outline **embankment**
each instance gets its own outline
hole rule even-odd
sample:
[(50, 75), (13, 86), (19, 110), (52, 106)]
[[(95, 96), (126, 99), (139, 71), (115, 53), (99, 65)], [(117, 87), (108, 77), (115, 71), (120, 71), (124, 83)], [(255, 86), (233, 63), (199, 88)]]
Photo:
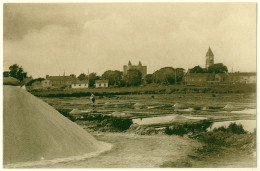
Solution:
[(147, 86), (131, 87), (109, 88), (102, 88), (80, 89), (63, 89), (65, 90), (57, 89), (45, 89), (33, 90), (29, 90), (29, 92), (36, 96), (41, 97), (79, 97), (90, 96), (92, 92), (93, 93), (97, 96), (109, 96), (118, 95), (141, 94), (170, 94), (174, 93), (178, 94), (195, 93), (209, 93), (213, 94), (217, 93), (221, 94), (226, 93), (255, 93), (256, 91), (256, 84), (236, 84), (232, 85), (228, 85), (208, 86), (193, 86), (179, 85), (157, 86)]

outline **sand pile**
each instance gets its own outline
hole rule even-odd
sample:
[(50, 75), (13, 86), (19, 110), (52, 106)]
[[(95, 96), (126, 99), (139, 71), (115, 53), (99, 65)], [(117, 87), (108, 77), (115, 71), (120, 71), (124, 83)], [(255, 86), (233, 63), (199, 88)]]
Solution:
[(3, 161), (4, 167), (18, 167), (26, 165), (34, 165), (33, 163), (41, 164), (47, 161), (67, 161), (70, 159), (79, 159), (81, 155), (85, 158), (92, 156), (109, 149), (112, 145), (98, 141), (91, 135), (81, 128), (81, 127), (67, 119), (46, 103), (22, 89), (18, 87), (4, 86), (4, 92), (3, 94), (4, 98), (3, 123), (4, 121), (3, 129), (4, 133), (3, 140)]

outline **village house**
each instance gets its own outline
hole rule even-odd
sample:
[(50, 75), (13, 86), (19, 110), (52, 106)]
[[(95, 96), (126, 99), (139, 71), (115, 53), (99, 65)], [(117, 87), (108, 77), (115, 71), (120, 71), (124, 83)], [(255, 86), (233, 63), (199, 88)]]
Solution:
[(75, 89), (78, 88), (88, 88), (89, 86), (89, 81), (87, 80), (84, 80), (80, 81), (76, 81), (72, 83), (71, 88)]
[(73, 83), (77, 81), (77, 79), (75, 75), (65, 76), (65, 74), (62, 76), (52, 76), (46, 75), (46, 79), (51, 81), (52, 82), (52, 86), (58, 88), (66, 86), (67, 87), (71, 87), (72, 83)]
[(189, 73), (185, 74), (185, 75), (183, 79), (185, 84), (190, 85), (202, 85), (214, 83), (215, 79), (215, 74), (207, 73)]
[(145, 79), (145, 77), (147, 74), (147, 66), (143, 66), (139, 60), (139, 64), (137, 65), (132, 65), (130, 61), (129, 61), (128, 65), (124, 65), (123, 68), (123, 76), (126, 76), (128, 71), (128, 70), (132, 69), (136, 69), (140, 71), (142, 74), (142, 79)]
[(230, 82), (230, 78), (229, 73), (218, 73), (216, 74), (215, 75), (215, 81), (218, 82), (225, 83), (229, 83)]
[(229, 73), (229, 80), (231, 83), (235, 83), (250, 84), (254, 83), (255, 85), (256, 81), (256, 73), (254, 72), (236, 72), (234, 73)]
[(95, 86), (96, 88), (103, 87), (108, 87), (108, 80), (96, 80), (95, 82)]
[(239, 72), (235, 73), (216, 73), (218, 74), (210, 73), (187, 73), (184, 77), (184, 83), (188, 85), (203, 85), (208, 84), (206, 85), (215, 84), (255, 84), (256, 82), (256, 73), (252, 72), (253, 73), (243, 72)]

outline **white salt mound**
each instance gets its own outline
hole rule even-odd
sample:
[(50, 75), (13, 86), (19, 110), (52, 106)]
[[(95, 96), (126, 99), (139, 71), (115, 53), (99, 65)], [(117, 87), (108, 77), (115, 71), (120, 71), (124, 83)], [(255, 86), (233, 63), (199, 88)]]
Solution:
[(135, 103), (134, 106), (142, 106), (142, 104), (140, 103)]
[(180, 103), (175, 103), (177, 104), (174, 104), (173, 108), (178, 109), (185, 109), (187, 107), (185, 105)]
[(5, 168), (20, 163), (27, 163), (48, 161), (52, 161), (58, 158), (60, 159), (56, 161), (63, 161), (62, 158), (70, 159), (68, 158), (78, 159), (79, 157), (74, 156), (87, 156), (87, 154), (92, 154), (106, 150), (108, 150), (108, 144), (98, 141), (91, 135), (76, 124), (72, 122), (58, 112), (46, 103), (22, 89), (18, 87), (4, 86), (3, 89), (3, 107), (4, 105), (3, 114), (3, 163)]
[(68, 113), (73, 114), (78, 114), (83, 113), (81, 111), (77, 109), (74, 109), (70, 112)]
[(208, 110), (210, 108), (206, 107), (204, 107), (200, 110)]
[(228, 104), (222, 109), (230, 109), (234, 108), (234, 106), (230, 104)]
[(175, 117), (172, 121), (179, 121), (177, 122), (183, 121), (187, 121), (188, 119), (184, 116), (179, 115)]
[(132, 116), (128, 113), (125, 113), (116, 111), (112, 113), (112, 116), (117, 117), (127, 117)]

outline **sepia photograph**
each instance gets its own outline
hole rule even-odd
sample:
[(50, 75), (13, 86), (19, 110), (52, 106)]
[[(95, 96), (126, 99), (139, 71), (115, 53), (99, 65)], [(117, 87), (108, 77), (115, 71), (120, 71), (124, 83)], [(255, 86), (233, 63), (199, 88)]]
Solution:
[(257, 2), (251, 2), (127, 2), (69, 2), (55, 3), (49, 2), (19, 3), (3, 2), (3, 23), (2, 108), (2, 168), (28, 169), (105, 168), (249, 168), (257, 169), (257, 18)]

